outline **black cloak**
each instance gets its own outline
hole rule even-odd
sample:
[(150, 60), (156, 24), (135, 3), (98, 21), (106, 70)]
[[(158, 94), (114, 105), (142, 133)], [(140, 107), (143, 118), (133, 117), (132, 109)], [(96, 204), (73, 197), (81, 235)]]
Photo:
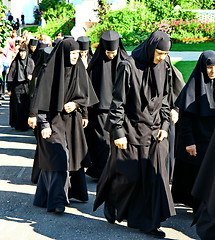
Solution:
[[(36, 87), (35, 100), (32, 105), (32, 107), (38, 109), (40, 115), (41, 111), (47, 113), (48, 122), (50, 122), (53, 133), (49, 139), (43, 139), (38, 135), (40, 168), (49, 171), (64, 171), (66, 170), (75, 171), (79, 170), (87, 156), (87, 148), (82, 126), (80, 108), (89, 106), (98, 102), (85, 68), (81, 60), (79, 58), (75, 66), (70, 64), (70, 51), (78, 49), (78, 43), (71, 39), (65, 39), (52, 52), (51, 57), (38, 80), (38, 86)], [(74, 101), (79, 105), (78, 110), (68, 114), (64, 110), (64, 104), (70, 101)]]
[[(194, 208), (194, 212), (198, 207), (198, 201), (191, 196), (191, 191), (206, 152), (215, 127), (215, 114), (214, 91), (213, 80), (210, 80), (206, 71), (208, 65), (215, 64), (215, 51), (208, 50), (202, 53), (187, 83), (176, 101), (176, 106), (180, 109), (179, 116), (178, 127), (175, 151), (176, 162), (174, 170), (172, 189), (173, 200), (177, 203), (183, 203)], [(190, 146), (192, 145), (196, 145), (197, 152), (197, 156), (191, 156), (186, 150), (186, 146)]]
[(203, 52), (200, 56), (198, 61), (187, 83), (181, 92), (175, 104), (180, 110), (201, 116), (215, 116), (215, 112), (214, 89), (214, 82), (210, 80), (207, 74), (206, 69), (207, 65), (215, 64), (215, 51), (209, 50)]
[[(97, 98), (95, 94), (91, 83), (81, 60), (79, 58), (76, 65), (71, 65), (68, 59), (69, 59), (68, 55), (70, 51), (74, 50), (73, 46), (76, 42), (70, 38), (64, 40), (57, 45), (52, 54), (52, 56), (47, 65), (40, 79), (40, 83), (37, 90), (39, 94), (36, 98), (33, 107), (43, 111), (47, 111), (62, 112), (65, 103), (71, 99), (82, 106), (90, 106), (98, 102)], [(72, 79), (65, 79), (66, 73), (68, 73), (67, 78), (71, 73)]]
[[(120, 38), (119, 34), (114, 31), (111, 30), (104, 32), (100, 40), (99, 46), (98, 46), (88, 67), (88, 72), (92, 82), (94, 88), (98, 98), (99, 98), (99, 103), (95, 107), (98, 109), (103, 109), (108, 110), (110, 106), (112, 98), (112, 94), (113, 86), (115, 82), (116, 72), (119, 62), (124, 59), (128, 57)], [(109, 60), (105, 53), (105, 50), (113, 51), (114, 50), (118, 50), (117, 56), (113, 60)]]
[(214, 207), (215, 197), (215, 163), (214, 159), (215, 151), (215, 130), (214, 132), (209, 145), (203, 161), (196, 180), (192, 191), (192, 195), (196, 198), (200, 200), (201, 204), (195, 217), (193, 224), (196, 224), (196, 230), (198, 234), (202, 240), (213, 240), (215, 237), (215, 211)]
[[(7, 77), (8, 91), (11, 91), (12, 94), (10, 98), (10, 123), (11, 127), (15, 127), (16, 129), (27, 130), (28, 128), (28, 120), (27, 122), (28, 117), (30, 104), (29, 91), (29, 84), (28, 75), (31, 75), (33, 71), (34, 67), (34, 63), (32, 59), (27, 56), (26, 57), (25, 59), (21, 59), (19, 53), (17, 55), (11, 64)], [(19, 50), (23, 52), (23, 49)]]
[[(158, 64), (153, 63), (155, 50), (161, 42), (164, 43), (161, 50), (168, 51), (171, 45), (169, 37), (163, 32), (158, 31), (151, 34), (148, 39), (135, 49), (130, 57), (120, 63), (117, 72), (117, 77), (113, 92), (113, 97), (106, 123), (106, 129), (110, 132), (111, 138), (111, 154), (97, 185), (97, 194), (94, 206), (94, 211), (104, 202), (113, 206), (116, 210), (116, 220), (119, 221), (126, 219), (129, 227), (140, 229), (145, 232), (147, 232), (160, 227), (160, 223), (175, 214), (172, 198), (170, 192), (165, 163), (168, 149), (167, 138), (160, 142), (157, 141), (157, 134), (160, 129), (168, 131), (170, 116), (170, 111), (168, 99), (169, 90), (166, 89), (168, 73), (166, 62), (163, 61)], [(114, 144), (114, 140), (122, 137), (126, 137), (128, 141), (127, 149), (119, 149)]]
[[(104, 32), (101, 38), (100, 43), (94, 54), (92, 59), (88, 67), (88, 72), (90, 76), (93, 86), (97, 95), (99, 99), (99, 103), (95, 105), (89, 109), (89, 122), (88, 126), (85, 131), (92, 163), (92, 166), (85, 172), (90, 176), (95, 178), (99, 178), (109, 156), (110, 145), (109, 134), (104, 128), (104, 124), (106, 120), (109, 108), (111, 103), (113, 87), (115, 83), (116, 72), (120, 61), (128, 57), (128, 56), (121, 42), (119, 34), (114, 31), (110, 30), (105, 32)], [(107, 50), (112, 51), (117, 49), (117, 54), (114, 59), (110, 59), (106, 56), (105, 51)]]

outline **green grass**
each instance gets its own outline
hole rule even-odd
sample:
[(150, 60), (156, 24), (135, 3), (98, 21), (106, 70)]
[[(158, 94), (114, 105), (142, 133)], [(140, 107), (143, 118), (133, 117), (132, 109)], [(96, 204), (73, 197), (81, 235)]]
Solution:
[[(201, 43), (195, 43), (191, 44), (181, 43), (173, 43), (171, 50), (172, 51), (200, 51), (211, 50), (215, 50), (215, 42), (203, 42)], [(137, 46), (127, 46), (125, 47), (127, 51), (131, 51)]]
[(22, 31), (23, 33), (26, 29), (28, 32), (34, 33), (38, 31), (38, 26), (33, 26), (29, 27), (24, 27), (23, 26)]
[(179, 72), (180, 70), (182, 74), (185, 82), (187, 82), (187, 81), (191, 74), (197, 62), (198, 61), (179, 61), (177, 62), (173, 62), (173, 65), (178, 68)]
[(204, 42), (200, 43), (189, 44), (183, 43), (173, 43), (171, 50), (172, 51), (200, 51), (211, 50), (215, 50), (215, 42)]

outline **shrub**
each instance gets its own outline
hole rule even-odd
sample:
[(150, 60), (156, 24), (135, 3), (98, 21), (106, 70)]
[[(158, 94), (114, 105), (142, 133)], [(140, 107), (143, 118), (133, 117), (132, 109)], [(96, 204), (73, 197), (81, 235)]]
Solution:
[(87, 34), (90, 38), (92, 43), (98, 42), (103, 32), (109, 30), (114, 30), (118, 32), (122, 37), (122, 41), (127, 45), (135, 45), (141, 42), (147, 38), (149, 33), (153, 27), (154, 27), (152, 23), (154, 19), (153, 15), (143, 6), (140, 4), (134, 9), (130, 9), (130, 7), (127, 7), (121, 10), (115, 11), (110, 11), (108, 12), (105, 20), (101, 23), (96, 24), (92, 28), (88, 30)]
[(51, 37), (53, 39), (54, 39), (57, 32), (62, 32), (64, 36), (65, 35), (70, 35), (70, 32), (72, 28), (73, 28), (75, 24), (74, 23), (74, 17), (73, 19), (61, 17), (59, 17), (55, 19), (51, 19), (47, 21), (45, 28), (43, 28), (40, 26), (39, 25), (38, 30), (36, 36), (39, 36), (40, 34), (44, 34)]
[(8, 21), (3, 20), (4, 17), (7, 9), (6, 6), (3, 6), (1, 0), (0, 3), (0, 47), (4, 48), (5, 46), (5, 44), (7, 40), (10, 35), (10, 33), (12, 29), (10, 22)]
[(68, 4), (65, 2), (61, 2), (58, 0), (51, 0), (53, 1), (48, 0), (44, 0), (39, 4), (40, 10), (41, 12), (42, 10), (42, 15), (46, 21), (46, 26), (43, 28), (38, 26), (38, 30), (36, 35), (43, 34), (52, 37), (50, 38), (54, 38), (57, 32), (61, 31), (64, 35), (70, 35), (70, 30), (74, 27), (75, 23), (75, 10), (73, 5), (72, 4)]

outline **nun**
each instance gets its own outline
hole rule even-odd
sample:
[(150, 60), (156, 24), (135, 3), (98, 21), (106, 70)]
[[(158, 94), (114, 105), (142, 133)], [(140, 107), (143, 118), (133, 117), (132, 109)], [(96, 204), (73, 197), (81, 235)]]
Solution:
[[(32, 75), (32, 79), (30, 83), (29, 89), (30, 103), (30, 108), (28, 121), (28, 125), (32, 128), (34, 129), (34, 134), (37, 140), (38, 131), (37, 124), (37, 120), (38, 110), (33, 108), (32, 107), (34, 99), (34, 95), (36, 87), (39, 84), (37, 80), (41, 78), (40, 77), (43, 73), (44, 69), (46, 66), (49, 59), (50, 59), (51, 53), (53, 51), (53, 47), (47, 47), (39, 50), (39, 56)], [(38, 145), (37, 145), (34, 157), (34, 161), (32, 170), (31, 179), (32, 183), (36, 184), (38, 181), (39, 176), (40, 172), (38, 154)]]
[(82, 108), (90, 106), (98, 102), (84, 65), (79, 57), (79, 44), (70, 38), (68, 38), (59, 43), (54, 50), (45, 68), (42, 75), (38, 81), (35, 94), (35, 99), (32, 107), (38, 110), (38, 130), (39, 134), (37, 137), (38, 140), (39, 164), (41, 170), (33, 205), (46, 208), (48, 212), (61, 213), (65, 212), (65, 206), (69, 204), (69, 198), (73, 197), (79, 200), (88, 200), (86, 181), (84, 171), (84, 167), (88, 167), (90, 163), (87, 146), (83, 129), (88, 124), (87, 116), (82, 116)]
[(88, 37), (84, 36), (79, 36), (81, 37), (78, 37), (77, 41), (79, 44), (81, 60), (82, 60), (86, 69), (87, 69), (88, 66), (90, 61), (91, 61), (93, 54), (92, 50), (90, 46), (90, 39)]
[(128, 227), (138, 229), (145, 233), (155, 237), (164, 238), (165, 234), (160, 228), (162, 222), (175, 214), (173, 202), (170, 191), (166, 166), (166, 161), (168, 150), (168, 143), (167, 138), (170, 122), (169, 89), (168, 70), (166, 61), (164, 61), (171, 47), (171, 43), (170, 39), (166, 33), (159, 31), (155, 31), (142, 43), (138, 47), (132, 51), (132, 55), (120, 63), (117, 71), (116, 82), (113, 92), (113, 99), (110, 108), (105, 127), (110, 133), (111, 145), (111, 155), (99, 180), (97, 187), (97, 193), (94, 205), (94, 211), (104, 202), (104, 215), (108, 222), (113, 224), (117, 219), (118, 223), (126, 219)]
[(37, 50), (36, 52), (38, 43), (39, 42), (38, 39), (30, 39), (29, 43), (28, 44), (29, 57), (31, 57), (34, 61), (35, 64), (37, 59), (36, 58), (36, 54)]
[(15, 128), (16, 130), (27, 131), (29, 127), (28, 126), (28, 117), (30, 105), (29, 88), (30, 82), (32, 78), (32, 74), (34, 69), (34, 62), (28, 55), (28, 51), (27, 46), (24, 44), (20, 46), (19, 52), (11, 64), (7, 77), (7, 86), (8, 94), (10, 97), (10, 126)]
[(174, 171), (172, 187), (172, 194), (175, 203), (182, 203), (191, 207), (195, 213), (199, 204), (198, 199), (194, 199), (191, 194), (192, 189), (197, 176), (215, 127), (215, 121), (214, 80), (214, 76), (211, 72), (211, 66), (215, 65), (215, 52), (210, 50), (203, 52), (200, 56), (196, 65), (187, 83), (181, 92), (175, 103), (179, 110), (179, 118), (176, 145), (176, 161)]
[(88, 126), (85, 131), (91, 159), (92, 163), (91, 167), (87, 169), (86, 174), (93, 178), (99, 178), (103, 170), (109, 156), (110, 152), (110, 141), (109, 134), (104, 128), (104, 123), (105, 123), (110, 106), (112, 98), (112, 93), (113, 87), (115, 83), (116, 73), (117, 68), (120, 62), (121, 61), (128, 57), (128, 56), (123, 46), (121, 41), (120, 36), (116, 31), (108, 30), (102, 34), (99, 46), (98, 46), (88, 67), (88, 72), (99, 101), (100, 102), (89, 109), (89, 122)]

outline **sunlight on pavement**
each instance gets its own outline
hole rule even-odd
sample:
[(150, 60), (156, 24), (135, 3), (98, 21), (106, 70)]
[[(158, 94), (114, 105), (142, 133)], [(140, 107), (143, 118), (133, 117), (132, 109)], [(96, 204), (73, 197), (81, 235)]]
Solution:
[(20, 193), (31, 194), (35, 194), (36, 188), (36, 186), (31, 185), (11, 184), (9, 180), (0, 180), (0, 191), (16, 192)]
[(46, 237), (34, 231), (34, 227), (30, 225), (37, 223), (33, 221), (29, 221), (29, 219), (26, 223), (26, 220), (17, 218), (5, 217), (5, 218), (9, 220), (1, 219), (0, 222), (0, 230), (1, 234), (0, 236), (0, 240), (9, 240), (20, 239), (25, 240), (29, 239), (38, 240), (49, 240), (53, 238)]

